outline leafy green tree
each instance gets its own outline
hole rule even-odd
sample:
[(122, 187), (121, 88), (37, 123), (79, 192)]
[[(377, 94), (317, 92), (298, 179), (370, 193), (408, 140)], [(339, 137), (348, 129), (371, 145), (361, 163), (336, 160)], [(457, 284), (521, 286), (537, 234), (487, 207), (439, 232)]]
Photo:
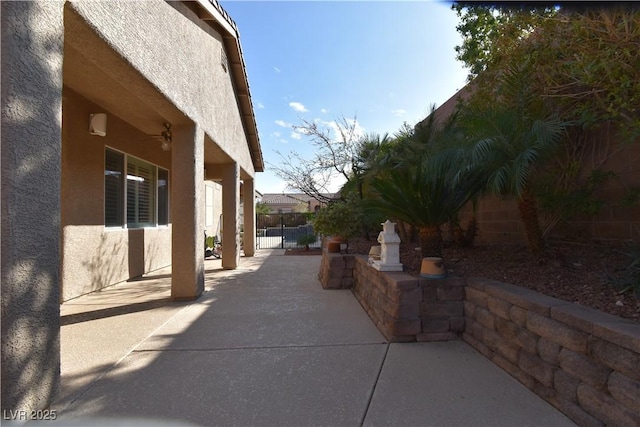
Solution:
[(255, 213), (258, 214), (268, 214), (272, 211), (271, 210), (268, 204), (261, 202), (257, 202), (255, 208)]
[(363, 207), (361, 201), (353, 197), (349, 197), (345, 199), (332, 201), (320, 209), (312, 221), (313, 227), (316, 232), (325, 236), (340, 236), (347, 239), (358, 235), (362, 231)]
[(470, 70), (469, 81), (483, 73), (506, 57), (527, 37), (547, 20), (557, 14), (557, 8), (551, 7), (523, 6), (519, 4), (499, 4), (468, 2), (455, 2), (452, 6), (461, 22), (456, 28), (462, 37), (462, 44), (455, 47), (457, 59), (463, 62)]

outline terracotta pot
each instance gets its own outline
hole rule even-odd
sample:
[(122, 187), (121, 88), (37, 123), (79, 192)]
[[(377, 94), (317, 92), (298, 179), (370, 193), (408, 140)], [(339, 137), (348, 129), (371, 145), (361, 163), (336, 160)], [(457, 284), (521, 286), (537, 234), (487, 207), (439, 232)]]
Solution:
[(327, 243), (327, 249), (329, 253), (340, 253), (341, 248), (340, 247), (340, 243), (338, 242), (331, 241)]
[(420, 277), (425, 278), (437, 279), (446, 277), (446, 272), (444, 266), (442, 258), (438, 257), (424, 257), (422, 261), (420, 273)]

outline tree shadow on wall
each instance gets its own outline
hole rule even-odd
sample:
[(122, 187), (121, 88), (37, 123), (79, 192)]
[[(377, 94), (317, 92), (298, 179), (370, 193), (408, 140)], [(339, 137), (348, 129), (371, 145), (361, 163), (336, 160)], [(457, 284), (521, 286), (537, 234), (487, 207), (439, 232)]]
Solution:
[[(124, 249), (124, 245), (121, 240), (113, 242), (109, 241), (106, 233), (103, 232), (100, 237), (100, 241), (97, 250), (91, 258), (87, 261), (82, 262), (82, 265), (90, 272), (91, 282), (86, 293), (99, 290), (118, 282), (119, 271), (125, 259), (122, 255)], [(114, 260), (121, 260), (122, 262), (114, 262)]]
[[(1, 130), (2, 224), (2, 286), (1, 341), (2, 409), (41, 409), (48, 405), (59, 383), (60, 364), (59, 305), (60, 257), (61, 98), (62, 92), (62, 3), (0, 2), (2, 22), (2, 126)], [(49, 21), (52, 31), (44, 32), (32, 27)]]

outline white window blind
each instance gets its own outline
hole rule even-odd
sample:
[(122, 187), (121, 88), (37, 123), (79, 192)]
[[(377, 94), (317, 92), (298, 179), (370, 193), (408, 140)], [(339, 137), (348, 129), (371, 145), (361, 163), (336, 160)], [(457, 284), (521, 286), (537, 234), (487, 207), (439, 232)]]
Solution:
[(127, 157), (127, 227), (137, 227), (152, 226), (156, 225), (155, 208), (156, 176), (156, 167), (137, 158)]
[(106, 149), (105, 162), (105, 226), (110, 227), (116, 226), (123, 227), (126, 213), (126, 227), (131, 228), (147, 227), (159, 225), (169, 225), (169, 174), (168, 170), (157, 167), (147, 162), (110, 149)]

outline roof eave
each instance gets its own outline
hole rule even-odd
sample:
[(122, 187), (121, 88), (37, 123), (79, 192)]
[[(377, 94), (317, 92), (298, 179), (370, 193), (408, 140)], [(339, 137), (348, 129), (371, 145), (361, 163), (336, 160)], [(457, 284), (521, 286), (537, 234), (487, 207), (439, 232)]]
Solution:
[(208, 21), (215, 20), (222, 32), (223, 42), (231, 70), (231, 74), (235, 89), (237, 102), (241, 113), (241, 118), (247, 139), (249, 143), (249, 148), (255, 172), (264, 172), (264, 161), (260, 144), (248, 80), (241, 47), (237, 26), (226, 11), (220, 6), (216, 0), (196, 0), (201, 8), (199, 18)]

